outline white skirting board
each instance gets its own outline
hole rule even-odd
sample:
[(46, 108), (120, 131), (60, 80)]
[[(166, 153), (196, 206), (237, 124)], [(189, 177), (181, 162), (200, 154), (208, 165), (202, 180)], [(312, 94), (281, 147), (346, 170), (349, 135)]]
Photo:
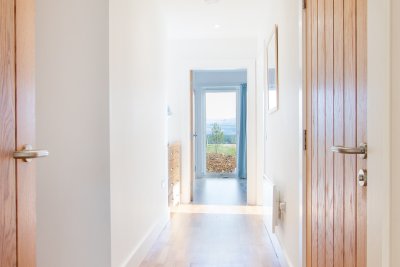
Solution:
[(124, 263), (120, 267), (138, 267), (146, 257), (152, 246), (155, 242), (165, 227), (169, 222), (170, 218), (169, 213), (166, 213), (153, 225), (141, 241), (135, 248)]

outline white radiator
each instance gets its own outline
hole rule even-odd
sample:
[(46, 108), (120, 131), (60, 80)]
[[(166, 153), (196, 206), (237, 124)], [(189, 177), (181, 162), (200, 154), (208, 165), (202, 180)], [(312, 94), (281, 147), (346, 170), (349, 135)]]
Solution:
[(276, 227), (278, 223), (279, 211), (279, 193), (276, 186), (273, 183), (271, 179), (264, 175), (263, 184), (263, 192), (264, 200), (263, 198), (264, 214), (264, 222), (268, 231), (271, 233), (275, 233), (275, 225)]

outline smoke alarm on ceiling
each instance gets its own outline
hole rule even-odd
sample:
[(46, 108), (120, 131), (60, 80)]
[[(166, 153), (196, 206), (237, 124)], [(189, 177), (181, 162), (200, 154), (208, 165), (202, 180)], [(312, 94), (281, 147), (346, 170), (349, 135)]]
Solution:
[(214, 4), (219, 2), (219, 0), (204, 0), (205, 3), (210, 4)]

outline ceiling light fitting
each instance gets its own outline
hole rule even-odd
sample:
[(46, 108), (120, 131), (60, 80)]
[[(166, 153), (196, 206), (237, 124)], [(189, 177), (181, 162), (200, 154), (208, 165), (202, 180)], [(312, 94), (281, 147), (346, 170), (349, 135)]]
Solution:
[(210, 4), (214, 4), (219, 2), (221, 0), (204, 0), (205, 3)]

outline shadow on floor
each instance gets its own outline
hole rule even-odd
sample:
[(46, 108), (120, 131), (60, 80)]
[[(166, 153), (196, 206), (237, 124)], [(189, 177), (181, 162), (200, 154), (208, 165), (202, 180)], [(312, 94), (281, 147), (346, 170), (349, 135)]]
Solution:
[(247, 205), (247, 179), (227, 178), (197, 178), (195, 182), (193, 201), (193, 204), (208, 205)]

